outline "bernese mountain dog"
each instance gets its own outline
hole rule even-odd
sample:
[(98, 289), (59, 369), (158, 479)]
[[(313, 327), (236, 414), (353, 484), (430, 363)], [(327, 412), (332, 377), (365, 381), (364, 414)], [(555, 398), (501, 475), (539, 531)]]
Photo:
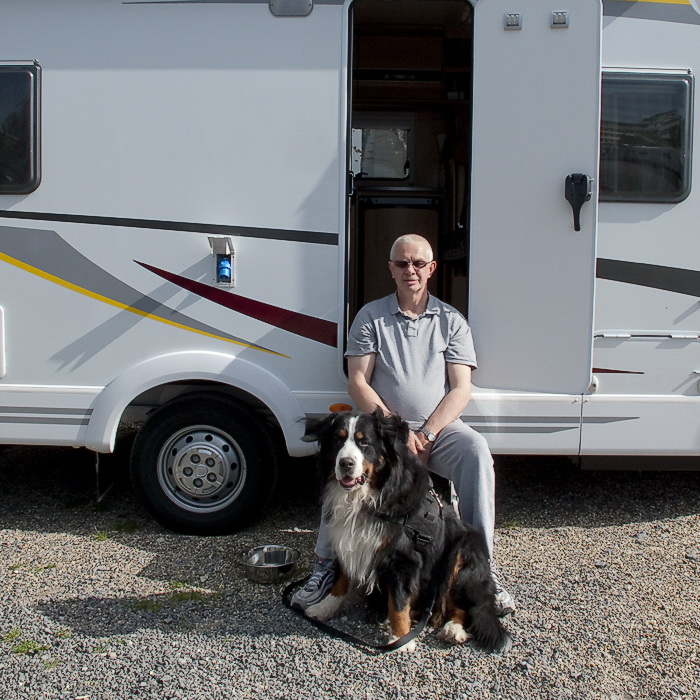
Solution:
[[(307, 419), (304, 440), (319, 443), (319, 464), (329, 477), (324, 496), (331, 536), (340, 571), (329, 596), (306, 610), (308, 616), (324, 621), (338, 614), (349, 595), (355, 591), (365, 595), (380, 593), (386, 605), (392, 641), (410, 632), (413, 619), (421, 614), (432, 599), (431, 588), (438, 588), (430, 623), (447, 642), (461, 643), (473, 638), (476, 645), (488, 651), (505, 651), (511, 646), (511, 637), (496, 614), (495, 591), (484, 539), (470, 526), (459, 520), (451, 506), (444, 506), (435, 492), (427, 469), (407, 448), (409, 426), (399, 416), (386, 417), (378, 410), (372, 414), (334, 413), (322, 419)], [(413, 650), (416, 642), (412, 640), (404, 649)]]

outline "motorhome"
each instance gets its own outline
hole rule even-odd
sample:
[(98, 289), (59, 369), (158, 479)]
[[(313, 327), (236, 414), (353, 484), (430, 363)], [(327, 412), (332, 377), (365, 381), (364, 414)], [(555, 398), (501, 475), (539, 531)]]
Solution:
[(301, 440), (304, 419), (348, 406), (343, 352), (347, 329), (359, 306), (392, 290), (387, 265), (389, 244), (399, 233), (421, 233), (432, 242), (438, 264), (431, 291), (466, 314), (473, 330), (479, 361), (472, 400), (463, 418), (486, 436), (495, 454), (700, 456), (700, 188), (691, 181), (700, 148), (695, 75), (700, 69), (700, 7), (697, 0), (345, 0), (0, 0), (0, 443), (86, 447), (98, 453), (112, 452), (120, 424), (142, 424), (134, 443), (131, 468), (135, 488), (155, 517), (172, 528), (192, 532), (225, 532), (246, 523), (270, 490), (277, 455), (306, 456), (312, 448)]

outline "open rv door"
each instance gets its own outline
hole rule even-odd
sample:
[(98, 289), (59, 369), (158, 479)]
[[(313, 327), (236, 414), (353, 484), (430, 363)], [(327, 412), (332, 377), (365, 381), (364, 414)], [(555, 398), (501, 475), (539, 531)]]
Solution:
[[(601, 0), (578, 0), (565, 11), (551, 0), (478, 0), (475, 7), (474, 50), (473, 123), (469, 321), (473, 328), (480, 366), (473, 379), (478, 387), (573, 394), (580, 393), (588, 388), (591, 374), (596, 239), (599, 124)], [(575, 211), (580, 203), (580, 226), (575, 226)], [(567, 186), (572, 204), (564, 197)], [(589, 187), (592, 196), (585, 202)]]

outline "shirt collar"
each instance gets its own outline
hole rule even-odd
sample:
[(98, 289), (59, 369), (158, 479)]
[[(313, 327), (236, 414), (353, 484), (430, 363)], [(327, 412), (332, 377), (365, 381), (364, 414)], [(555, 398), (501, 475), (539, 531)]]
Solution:
[[(428, 301), (425, 312), (421, 316), (439, 314), (441, 309), (437, 298), (428, 293)], [(390, 310), (394, 315), (403, 315), (398, 303), (398, 298), (396, 293), (388, 295), (387, 299)]]

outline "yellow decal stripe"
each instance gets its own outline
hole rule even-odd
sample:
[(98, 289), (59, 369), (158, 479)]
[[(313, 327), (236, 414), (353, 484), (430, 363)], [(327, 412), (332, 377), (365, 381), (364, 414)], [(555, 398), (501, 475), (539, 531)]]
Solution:
[(40, 269), (34, 267), (0, 252), (0, 259), (12, 265), (46, 280), (73, 291), (115, 307), (170, 326), (241, 346), (289, 359), (289, 356), (264, 348), (248, 344), (193, 328), (135, 308), (74, 284)]

